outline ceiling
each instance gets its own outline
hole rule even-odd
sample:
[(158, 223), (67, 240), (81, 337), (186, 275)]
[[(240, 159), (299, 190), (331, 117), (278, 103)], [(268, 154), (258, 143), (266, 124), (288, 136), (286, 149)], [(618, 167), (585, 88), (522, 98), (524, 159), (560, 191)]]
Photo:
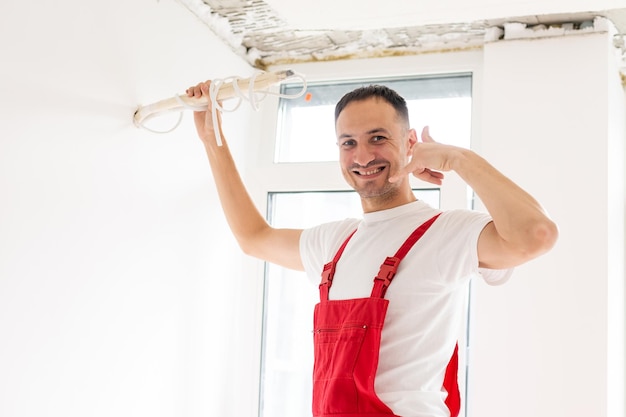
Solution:
[[(437, 10), (429, 7), (427, 14), (413, 3), (402, 0), (385, 0), (385, 9), (372, 12), (373, 0), (342, 0), (342, 12), (331, 5), (338, 0), (318, 0), (304, 3), (293, 0), (179, 0), (238, 54), (254, 67), (263, 70), (271, 66), (305, 62), (358, 58), (406, 55), (438, 51), (462, 50), (482, 47), (485, 42), (521, 37), (560, 36), (588, 31), (606, 31), (608, 26), (615, 31), (615, 45), (623, 50), (626, 30), (626, 9), (562, 12), (557, 8), (539, 9), (547, 13), (497, 17), (505, 12), (497, 7), (501, 2), (493, 3), (493, 7), (475, 7), (460, 11), (466, 3), (455, 0), (440, 0)], [(528, 2), (517, 2), (522, 8), (509, 7), (508, 13), (528, 11)], [(484, 5), (492, 0), (473, 0)], [(507, 4), (515, 6), (515, 1)]]

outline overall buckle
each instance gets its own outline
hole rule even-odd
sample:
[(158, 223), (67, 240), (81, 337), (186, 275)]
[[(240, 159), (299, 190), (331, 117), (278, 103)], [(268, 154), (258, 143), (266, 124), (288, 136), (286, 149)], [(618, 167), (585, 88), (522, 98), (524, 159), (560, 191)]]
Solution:
[(383, 287), (388, 287), (391, 281), (394, 277), (397, 271), (398, 266), (401, 260), (400, 258), (394, 257), (387, 257), (381, 265), (380, 270), (374, 280), (383, 280)]
[(336, 265), (335, 262), (330, 262), (326, 264), (325, 264), (323, 268), (322, 274), (322, 279), (320, 285), (320, 286), (324, 286), (325, 285), (330, 286), (332, 282), (334, 276), (335, 270)]

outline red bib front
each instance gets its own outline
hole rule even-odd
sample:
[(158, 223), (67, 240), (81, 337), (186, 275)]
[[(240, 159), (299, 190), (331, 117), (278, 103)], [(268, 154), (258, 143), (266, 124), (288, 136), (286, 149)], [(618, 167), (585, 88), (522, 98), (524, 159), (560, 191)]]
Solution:
[[(313, 377), (313, 417), (351, 417), (364, 416), (373, 417), (394, 416), (392, 410), (379, 399), (374, 388), (374, 381), (378, 365), (381, 336), (389, 300), (384, 298), (387, 289), (396, 273), (399, 263), (438, 217), (437, 215), (418, 227), (409, 237), (393, 257), (386, 258), (374, 280), (372, 292), (369, 298), (342, 300), (329, 300), (328, 296), (337, 263), (354, 232), (344, 242), (331, 262), (325, 265), (320, 286), (320, 302), (315, 306), (314, 321), (314, 351), (315, 357)], [(446, 374), (446, 388), (449, 394), (447, 402), (452, 416), (457, 416), (460, 404), (456, 379), (456, 362), (452, 373), (450, 369), (456, 355), (456, 349)]]

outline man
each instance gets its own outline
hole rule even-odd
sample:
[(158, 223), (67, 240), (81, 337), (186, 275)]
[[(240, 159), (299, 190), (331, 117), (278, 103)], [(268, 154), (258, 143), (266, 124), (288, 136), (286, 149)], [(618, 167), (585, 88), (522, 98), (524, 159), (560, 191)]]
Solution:
[[(226, 218), (242, 249), (249, 255), (293, 269), (306, 271), (310, 278), (320, 283), (320, 303), (315, 307), (314, 321), (315, 361), (313, 383), (313, 414), (317, 417), (394, 416), (414, 417), (457, 416), (460, 406), (456, 376), (456, 338), (460, 324), (462, 302), (470, 277), (479, 273), (488, 283), (497, 284), (507, 279), (512, 268), (547, 252), (557, 240), (558, 230), (536, 200), (472, 151), (435, 142), (425, 127), (418, 140), (416, 131), (410, 128), (405, 100), (392, 90), (383, 86), (367, 86), (346, 94), (336, 106), (335, 123), (340, 165), (345, 181), (359, 193), (364, 213), (363, 220), (346, 220), (303, 230), (271, 228), (255, 207), (238, 174), (226, 144), (217, 147), (214, 129), (222, 126), (213, 126), (211, 112), (196, 112), (194, 116), (198, 134), (205, 146)], [(466, 210), (438, 211), (415, 198), (409, 183), (409, 173), (430, 183), (441, 184), (446, 171), (455, 171), (481, 198), (489, 214)], [(189, 88), (188, 96), (208, 95), (208, 82)]]

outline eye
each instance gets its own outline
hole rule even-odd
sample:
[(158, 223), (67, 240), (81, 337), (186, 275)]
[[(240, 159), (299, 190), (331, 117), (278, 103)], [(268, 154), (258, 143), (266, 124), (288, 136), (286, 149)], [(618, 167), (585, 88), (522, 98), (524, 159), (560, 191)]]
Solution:
[(372, 142), (379, 142), (383, 141), (387, 139), (387, 137), (380, 135), (375, 135), (377, 136), (373, 136), (370, 140)]
[(341, 142), (340, 141), (339, 145), (344, 148), (349, 148), (355, 146), (356, 142), (356, 141), (352, 139), (348, 139)]

